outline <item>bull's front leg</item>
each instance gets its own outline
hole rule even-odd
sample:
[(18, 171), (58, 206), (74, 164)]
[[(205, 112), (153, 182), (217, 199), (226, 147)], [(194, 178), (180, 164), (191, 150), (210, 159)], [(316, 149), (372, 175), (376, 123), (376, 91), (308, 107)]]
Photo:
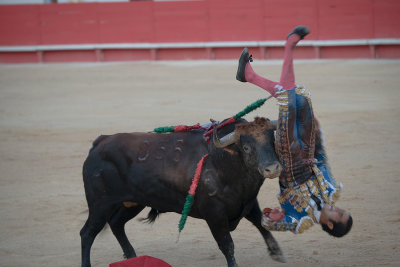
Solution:
[(206, 219), (208, 225), (211, 231), (213, 236), (217, 243), (221, 251), (224, 255), (227, 261), (228, 267), (237, 267), (234, 255), (234, 244), (229, 230), (227, 218), (221, 218), (221, 216), (214, 216), (211, 218)]
[(259, 207), (258, 201), (256, 200), (253, 205), (253, 206), (250, 211), (245, 217), (248, 220), (253, 223), (260, 232), (262, 235), (267, 245), (271, 258), (275, 260), (276, 261), (284, 263), (286, 261), (280, 248), (278, 243), (274, 238), (270, 231), (269, 231), (262, 227), (261, 222), (262, 217), (262, 213)]

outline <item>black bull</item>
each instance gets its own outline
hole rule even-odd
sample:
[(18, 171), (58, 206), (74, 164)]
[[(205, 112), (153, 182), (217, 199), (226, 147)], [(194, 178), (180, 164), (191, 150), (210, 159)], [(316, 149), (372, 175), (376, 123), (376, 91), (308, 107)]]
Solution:
[(136, 253), (127, 238), (124, 228), (125, 223), (136, 216), (146, 207), (152, 207), (147, 219), (154, 221), (159, 213), (168, 212), (181, 213), (199, 160), (207, 153), (195, 197), (189, 216), (202, 219), (206, 221), (220, 249), (226, 258), (228, 266), (236, 266), (234, 255), (234, 244), (230, 234), (237, 226), (240, 220), (244, 217), (251, 222), (262, 234), (272, 258), (278, 261), (284, 261), (280, 248), (270, 232), (261, 226), (261, 212), (257, 199), (258, 192), (265, 178), (273, 178), (280, 174), (280, 166), (274, 148), (274, 130), (269, 120), (257, 117), (254, 122), (248, 123), (242, 120), (240, 124), (226, 126), (218, 131), (218, 135), (226, 137), (220, 139), (215, 136), (209, 146), (204, 140), (201, 132), (194, 132), (165, 134), (147, 133), (129, 133), (101, 136), (95, 140), (83, 167), (83, 177), (89, 212), (88, 218), (80, 233), (82, 248), (82, 266), (90, 266), (90, 250), (96, 236), (107, 223), (120, 244), (127, 258), (135, 257)]

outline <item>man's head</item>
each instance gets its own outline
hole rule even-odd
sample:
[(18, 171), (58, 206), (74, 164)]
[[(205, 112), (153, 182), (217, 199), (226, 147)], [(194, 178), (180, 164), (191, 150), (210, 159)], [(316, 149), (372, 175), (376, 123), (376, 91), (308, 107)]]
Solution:
[(321, 211), (320, 222), (322, 229), (331, 235), (337, 237), (341, 237), (347, 234), (350, 230), (352, 226), (353, 222), (351, 215), (346, 211), (337, 207), (326, 204)]

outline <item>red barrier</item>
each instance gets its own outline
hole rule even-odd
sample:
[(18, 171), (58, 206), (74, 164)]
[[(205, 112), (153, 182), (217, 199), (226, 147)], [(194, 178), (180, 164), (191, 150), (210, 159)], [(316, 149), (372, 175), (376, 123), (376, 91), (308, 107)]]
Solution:
[(93, 8), (97, 10), (98, 39), (96, 43), (127, 43), (154, 42), (153, 9), (153, 2), (133, 2), (131, 3), (114, 3), (92, 4)]
[[(296, 25), (301, 24), (308, 25), (312, 31), (306, 40), (328, 40), (390, 38), (400, 38), (400, 21), (397, 16), (400, 12), (400, 0), (301, 0), (254, 0), (250, 1), (234, 0), (201, 0), (197, 1), (157, 2), (148, 1), (140, 2), (60, 4), (26, 5), (0, 5), (0, 46), (64, 45), (73, 44), (162, 43), (220, 42), (284, 40), (287, 33)], [(113, 50), (103, 51), (101, 55), (90, 56), (85, 52), (66, 53), (83, 55), (82, 61), (100, 60), (112, 60), (212, 58), (219, 59), (236, 58), (238, 49), (222, 47), (211, 51), (204, 48), (192, 48), (186, 51), (159, 50), (156, 55), (150, 49), (121, 51)], [(310, 47), (302, 55), (307, 58), (320, 56), (335, 57), (334, 48), (323, 48), (319, 52)], [(280, 48), (269, 48), (268, 51), (260, 50), (262, 57), (280, 58)], [(379, 48), (379, 55), (390, 55), (400, 57), (397, 45), (392, 48)], [(375, 56), (365, 47), (356, 52), (356, 57)], [(58, 60), (56, 54), (49, 55), (45, 52), (44, 59)], [(350, 56), (357, 47), (345, 53), (344, 57)], [(4, 52), (0, 52), (0, 62), (5, 58)], [(341, 48), (336, 50), (340, 54)]]
[(0, 7), (0, 45), (33, 45), (42, 44), (41, 35), (40, 8), (42, 7), (39, 5), (4, 5)]

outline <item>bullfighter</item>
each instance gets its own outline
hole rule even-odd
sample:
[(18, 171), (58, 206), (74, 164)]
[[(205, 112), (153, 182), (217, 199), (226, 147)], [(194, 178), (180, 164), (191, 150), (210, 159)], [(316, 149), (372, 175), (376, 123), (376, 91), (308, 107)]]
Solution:
[(285, 45), (284, 59), (280, 82), (271, 81), (257, 74), (249, 63), (253, 61), (246, 47), (240, 56), (236, 79), (242, 82), (249, 82), (267, 91), (277, 99), (279, 107), (275, 145), (276, 151), (282, 165), (282, 171), (279, 177), (280, 192), (278, 198), (281, 208), (264, 209), (262, 224), (267, 230), (284, 231), (290, 231), (294, 233), (301, 233), (315, 224), (320, 223), (323, 230), (336, 237), (342, 237), (350, 231), (353, 221), (350, 213), (334, 205), (342, 188), (342, 184), (338, 184), (331, 173), (324, 147), (323, 133), (314, 115), (311, 103), (310, 93), (302, 86), (296, 85), (293, 64), (293, 52), (298, 42), (311, 32), (304, 26), (297, 26), (287, 37)]

